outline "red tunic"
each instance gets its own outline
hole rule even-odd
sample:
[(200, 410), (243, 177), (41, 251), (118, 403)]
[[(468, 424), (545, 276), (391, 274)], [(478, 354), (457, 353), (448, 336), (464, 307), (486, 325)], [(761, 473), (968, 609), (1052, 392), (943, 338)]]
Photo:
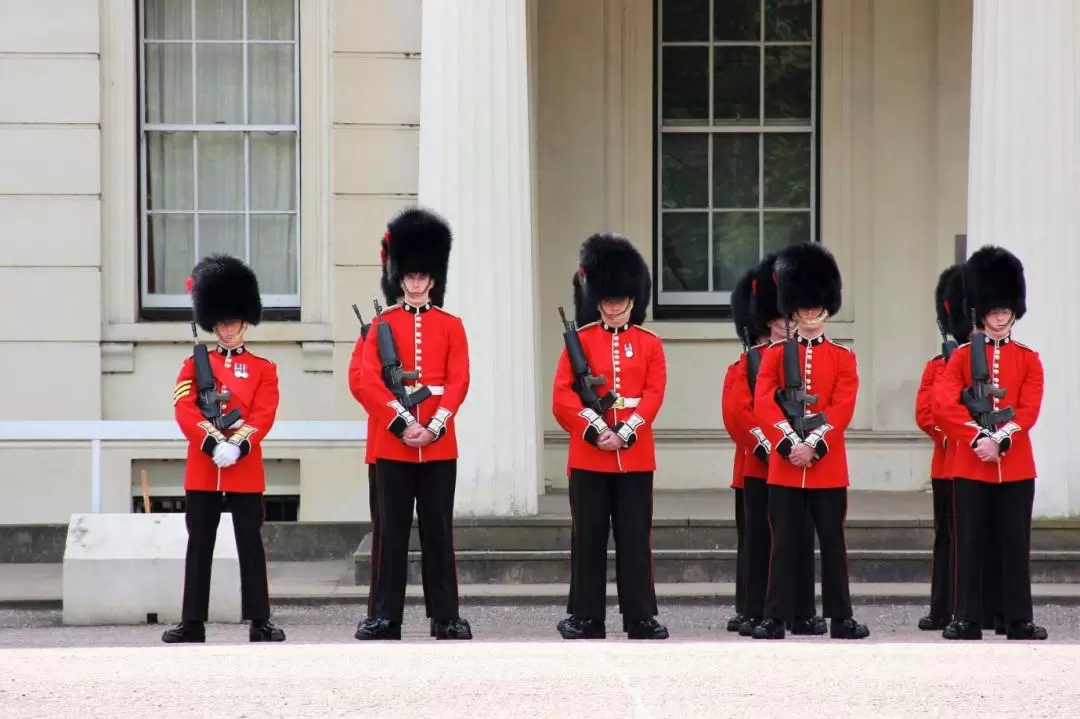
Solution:
[(349, 388), (355, 399), (362, 405), (369, 416), (367, 423), (367, 436), (365, 446), (365, 464), (373, 464), (375, 460), (374, 455), (375, 428), (379, 425), (370, 418), (370, 411), (361, 398), (359, 390), (359, 383), (363, 361), (363, 347), (365, 343), (365, 339), (361, 337), (357, 341), (350, 360), (348, 371)]
[(808, 468), (797, 467), (785, 459), (794, 442), (798, 441), (775, 399), (775, 394), (783, 385), (783, 342), (778, 342), (765, 349), (756, 384), (755, 408), (760, 424), (778, 457), (769, 462), (768, 482), (772, 485), (812, 489), (849, 487), (849, 481), (844, 434), (853, 417), (859, 383), (855, 353), (823, 336), (810, 340), (797, 335), (801, 363), (803, 367), (805, 392), (817, 396), (817, 402), (806, 409), (811, 413), (824, 412), (828, 424), (810, 433), (807, 441), (815, 447), (817, 458)]
[[(605, 383), (595, 388), (599, 396), (612, 391), (625, 402), (622, 408), (610, 408), (602, 417), (583, 406), (573, 387), (573, 375), (565, 346), (560, 357), (553, 384), (553, 413), (560, 426), (570, 434), (567, 469), (614, 473), (655, 471), (656, 466), (653, 424), (662, 404), (666, 388), (666, 361), (661, 339), (650, 331), (635, 325), (612, 328), (597, 322), (579, 328), (578, 333), (592, 375), (603, 375)], [(615, 430), (624, 440), (625, 448), (614, 451), (601, 450), (594, 444), (600, 433), (609, 428)]]
[[(279, 384), (276, 366), (273, 362), (255, 355), (243, 347), (232, 350), (229, 356), (229, 366), (225, 367), (226, 353), (221, 347), (209, 353), (209, 360), (220, 391), (228, 390), (233, 396), (222, 408), (223, 415), (235, 408), (240, 411), (243, 424), (238, 428), (219, 431), (205, 420), (196, 403), (194, 358), (190, 355), (183, 363), (174, 392), (174, 413), (176, 421), (188, 441), (187, 460), (185, 472), (185, 489), (245, 493), (261, 493), (265, 491), (265, 475), (262, 459), (261, 442), (273, 427), (279, 402)], [(212, 460), (215, 447), (226, 440), (240, 448), (240, 458), (231, 466), (219, 470)]]
[[(994, 402), (995, 408), (1014, 407), (1015, 418), (989, 433), (976, 426), (967, 409), (960, 400), (962, 390), (971, 384), (970, 358), (971, 344), (962, 345), (954, 352), (934, 390), (934, 411), (943, 423), (946, 434), (958, 443), (951, 469), (953, 477), (996, 483), (1034, 479), (1036, 471), (1030, 434), (1038, 419), (1044, 391), (1044, 372), (1038, 352), (1008, 338), (996, 342), (986, 337), (983, 347), (995, 385), (1006, 390), (1006, 398)], [(989, 436), (1001, 446), (1000, 462), (982, 462), (973, 451), (976, 441), (982, 436)]]
[(933, 452), (930, 473), (932, 479), (946, 479), (950, 478), (946, 471), (947, 438), (933, 412), (933, 391), (936, 382), (945, 369), (945, 361), (943, 356), (939, 354), (929, 360), (925, 366), (916, 396), (915, 415), (917, 426), (933, 440)]
[[(457, 459), (458, 455), (454, 418), (467, 394), (470, 382), (468, 346), (464, 326), (459, 318), (429, 303), (418, 308), (403, 303), (389, 308), (373, 320), (368, 336), (371, 340), (363, 342), (361, 366), (357, 378), (350, 371), (350, 388), (354, 395), (369, 412), (368, 422), (375, 424), (375, 429), (369, 431), (370, 458), (416, 463)], [(419, 371), (419, 380), (405, 380), (405, 386), (427, 385), (433, 395), (407, 410), (387, 388), (383, 380), (377, 338), (379, 325), (384, 323), (391, 327), (398, 355), (404, 372)], [(422, 448), (409, 447), (400, 438), (405, 428), (418, 422), (437, 435), (434, 441)]]
[[(746, 456), (740, 467), (740, 476), (732, 486), (739, 488), (743, 487), (745, 477), (765, 479), (768, 475), (768, 459), (771, 447), (766, 435), (761, 428), (754, 410), (754, 397), (750, 390), (748, 376), (749, 360), (745, 351), (736, 362), (730, 367), (726, 376), (722, 402), (725, 427), (734, 442), (742, 449)], [(755, 347), (760, 352), (764, 352), (770, 346), (766, 343)]]
[(735, 414), (735, 400), (731, 397), (734, 393), (734, 385), (737, 380), (739, 362), (737, 361), (730, 366), (725, 374), (722, 395), (722, 418), (725, 429), (735, 445), (733, 463), (731, 489), (744, 489), (744, 479), (743, 470), (746, 460), (746, 450), (742, 438), (742, 433)]

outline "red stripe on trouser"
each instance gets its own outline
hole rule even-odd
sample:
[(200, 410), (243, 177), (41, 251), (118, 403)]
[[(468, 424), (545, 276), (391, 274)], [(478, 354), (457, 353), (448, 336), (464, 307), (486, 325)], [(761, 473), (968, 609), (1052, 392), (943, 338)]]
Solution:
[(957, 611), (959, 551), (957, 516), (957, 495), (955, 478), (953, 478), (953, 483), (951, 498), (953, 521), (952, 527), (953, 541), (952, 545), (953, 559), (953, 571), (952, 614), (955, 619)]

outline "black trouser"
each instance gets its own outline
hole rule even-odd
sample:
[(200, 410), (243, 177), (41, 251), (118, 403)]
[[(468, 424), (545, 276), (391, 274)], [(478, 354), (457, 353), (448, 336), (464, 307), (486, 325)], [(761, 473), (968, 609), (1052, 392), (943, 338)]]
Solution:
[[(377, 565), (381, 544), (381, 524), (378, 518), (378, 507), (375, 463), (370, 463), (368, 467), (369, 501), (369, 510), (372, 539), (369, 566), (369, 583), (368, 616), (372, 616), (374, 591), (374, 583), (378, 580)], [(426, 614), (429, 619), (432, 615), (431, 610), (430, 585), (428, 580), (427, 563), (424, 559), (424, 551), (421, 555), (421, 571)], [(424, 543), (424, 522), (418, 518), (418, 533), (422, 548)]]
[(741, 615), (746, 615), (746, 590), (748, 566), (746, 559), (745, 499), (743, 489), (734, 488), (735, 506), (735, 520), (737, 536), (736, 576), (735, 589), (735, 613)]
[(1007, 622), (1030, 622), (1033, 618), (1030, 567), (1030, 545), (1031, 517), (1034, 495), (1034, 480), (994, 483), (957, 478), (954, 482), (954, 493), (957, 546), (956, 619), (978, 623), (987, 617), (987, 610), (993, 615), (994, 599), (985, 595), (996, 591), (987, 585), (985, 575), (987, 549), (992, 536), (997, 534), (1000, 544), (993, 559), (1000, 569), (1000, 610)]
[(953, 480), (932, 478), (934, 534), (930, 607), (930, 616), (934, 618), (951, 619), (954, 607), (954, 558), (955, 550), (953, 516)]
[(399, 622), (403, 619), (405, 591), (408, 575), (408, 555), (414, 503), (419, 525), (425, 527), (421, 539), (421, 553), (428, 580), (425, 595), (431, 617), (441, 622), (459, 617), (458, 587), (453, 539), (453, 512), (456, 483), (456, 460), (450, 460), (415, 463), (378, 459), (376, 463), (376, 490), (382, 538), (381, 552), (376, 565), (377, 579), (373, 587), (372, 616)]
[(262, 493), (224, 493), (224, 499), (221, 492), (187, 490), (186, 495), (185, 520), (188, 532), (182, 612), (182, 619), (192, 621), (207, 621), (210, 595), (211, 569), (218, 527), (223, 506), (227, 505), (232, 518), (240, 572), (242, 611), (242, 620), (268, 620), (270, 613), (266, 558), (261, 533), (264, 516), (263, 497)]
[[(772, 533), (769, 514), (769, 489), (766, 478), (745, 477), (744, 485), (746, 551), (745, 568), (745, 614), (750, 617), (764, 617), (764, 611), (772, 549)], [(814, 524), (809, 520), (809, 510), (804, 517), (802, 528), (804, 539), (800, 545), (797, 574), (791, 585), (793, 594), (792, 599), (791, 614), (784, 619), (813, 617), (816, 613), (815, 586)]]
[(823, 611), (825, 618), (844, 619), (852, 616), (844, 530), (847, 494), (847, 488), (819, 489), (808, 489), (774, 486), (769, 487), (769, 512), (773, 533), (771, 558), (764, 616), (783, 620), (794, 613), (795, 583), (799, 580), (800, 548), (806, 545), (805, 527), (808, 513), (816, 530), (821, 552)]
[(609, 530), (613, 529), (616, 549), (616, 575), (621, 613), (627, 621), (646, 620), (658, 614), (653, 574), (651, 538), (653, 501), (653, 472), (605, 473), (571, 469), (569, 481), (572, 527), (571, 561), (573, 578), (569, 610), (575, 617), (603, 620), (606, 615), (607, 547)]

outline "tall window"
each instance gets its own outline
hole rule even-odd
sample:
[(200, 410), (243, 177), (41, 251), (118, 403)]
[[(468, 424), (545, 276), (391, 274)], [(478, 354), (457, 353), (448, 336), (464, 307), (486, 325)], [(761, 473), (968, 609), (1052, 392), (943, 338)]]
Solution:
[(258, 275), (265, 307), (299, 308), (299, 105), (298, 0), (140, 0), (140, 48), (141, 295), (143, 308), (190, 307), (184, 282), (199, 257), (222, 251), (247, 261)]
[(765, 255), (794, 243), (814, 241), (816, 224), (817, 4), (815, 0), (657, 0), (657, 94), (659, 129), (657, 145), (658, 305), (721, 306), (729, 304), (730, 292), (741, 273)]

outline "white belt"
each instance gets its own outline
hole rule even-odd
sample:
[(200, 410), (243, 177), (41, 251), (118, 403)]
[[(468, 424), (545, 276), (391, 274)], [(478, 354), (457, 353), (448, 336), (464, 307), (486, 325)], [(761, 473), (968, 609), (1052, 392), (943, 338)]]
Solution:
[(445, 391), (445, 386), (421, 385), (414, 385), (406, 386), (406, 393), (410, 394), (417, 391), (422, 387), (426, 386), (432, 396), (443, 396)]
[(613, 406), (614, 409), (635, 408), (639, 405), (641, 398), (637, 397), (620, 397)]

